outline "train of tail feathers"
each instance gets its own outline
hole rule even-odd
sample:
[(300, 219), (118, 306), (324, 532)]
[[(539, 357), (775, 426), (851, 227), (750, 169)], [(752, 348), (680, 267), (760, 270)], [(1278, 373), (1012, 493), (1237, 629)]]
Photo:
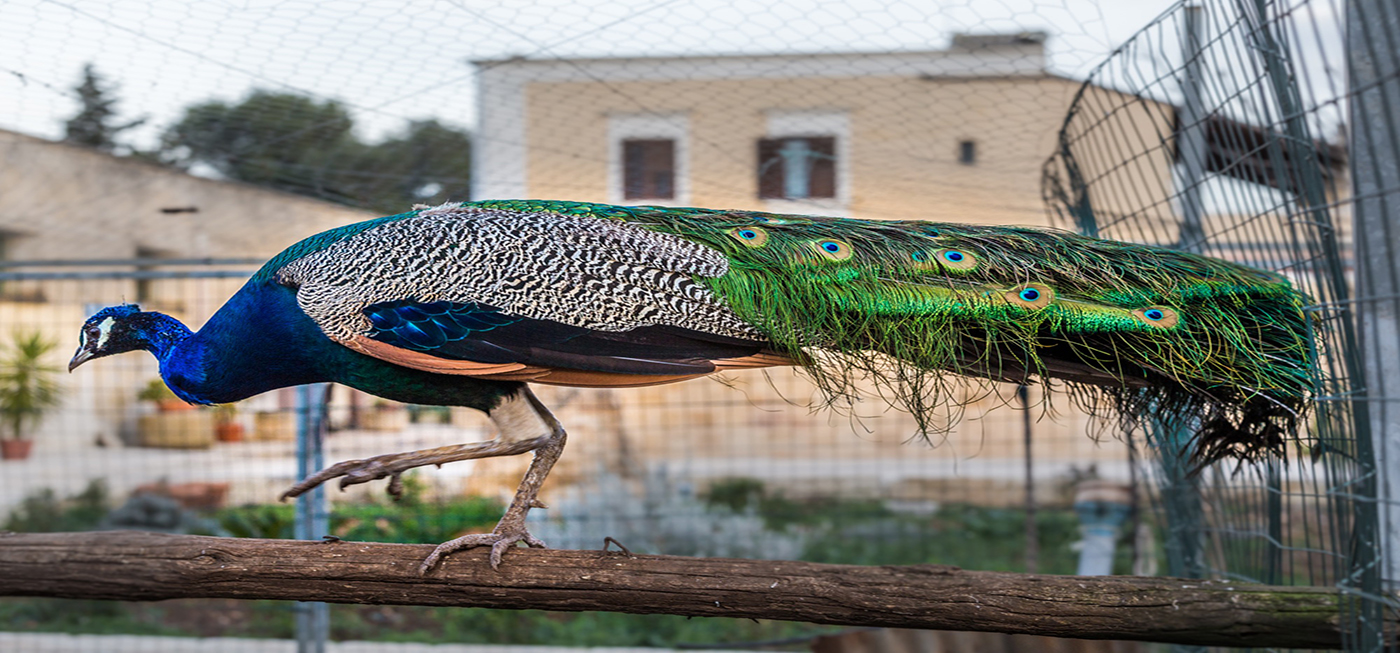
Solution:
[(1302, 309), (1308, 300), (1279, 275), (1189, 253), (1032, 228), (778, 215), (748, 211), (505, 200), (448, 204), (354, 224), (308, 237), (274, 257), (196, 333), (164, 314), (120, 304), (89, 318), (69, 370), (92, 358), (138, 349), (151, 350), (170, 389), (190, 403), (225, 403), (293, 384), (336, 382), (395, 400), (484, 410), (502, 430), (497, 440), (341, 463), (305, 480), (287, 493), (293, 496), (338, 476), (342, 485), (387, 477), (396, 493), (401, 473), (415, 466), (535, 451), (531, 469), (497, 530), (443, 543), (422, 569), (456, 549), (490, 545), (492, 565), (515, 543), (543, 546), (524, 529), (524, 518), (564, 441), (564, 430), (528, 389), (527, 383), (624, 387), (681, 381), (731, 369), (800, 365), (831, 395), (849, 392), (854, 378), (871, 375), (927, 428), (952, 376), (1017, 383), (1054, 380), (1093, 413), (1118, 415), (1127, 425), (1153, 422), (1192, 430), (1196, 462), (1256, 458), (1282, 448), (1310, 403), (1313, 342)]

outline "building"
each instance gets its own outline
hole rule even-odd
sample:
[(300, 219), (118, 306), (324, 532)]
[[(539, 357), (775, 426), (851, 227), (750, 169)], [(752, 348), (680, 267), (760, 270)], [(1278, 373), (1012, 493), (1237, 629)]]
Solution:
[[(375, 216), (351, 208), (241, 183), (203, 178), (129, 157), (118, 157), (97, 150), (0, 130), (0, 258), (2, 262), (191, 259), (261, 259), (270, 257), (289, 244), (318, 231)], [(101, 283), (85, 280), (81, 283), (8, 283), (0, 297), (68, 304), (109, 303), (116, 300), (144, 301), (201, 323), (228, 296), (220, 292), (206, 292), (199, 298), (181, 290), (178, 282), (124, 280)], [(218, 284), (236, 289), (241, 279)]]
[(474, 198), (561, 198), (617, 203), (645, 203), (979, 223), (1044, 224), (1045, 212), (1040, 192), (1040, 171), (1079, 82), (1046, 73), (1042, 33), (1007, 36), (956, 36), (950, 49), (924, 52), (500, 61), (478, 62), (480, 117)]

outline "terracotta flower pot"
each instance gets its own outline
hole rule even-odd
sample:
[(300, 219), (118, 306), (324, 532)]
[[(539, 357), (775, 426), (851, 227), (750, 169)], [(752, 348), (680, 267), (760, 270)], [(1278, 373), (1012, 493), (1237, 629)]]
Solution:
[(224, 422), (216, 425), (215, 430), (216, 439), (221, 442), (237, 442), (242, 440), (244, 435), (244, 428), (242, 424), (237, 422)]
[(23, 460), (28, 458), (32, 450), (33, 440), (24, 440), (6, 439), (0, 441), (0, 459), (11, 460)]
[(159, 412), (176, 412), (183, 411), (194, 410), (198, 407), (177, 398), (170, 398), (168, 399), (161, 399), (156, 402)]

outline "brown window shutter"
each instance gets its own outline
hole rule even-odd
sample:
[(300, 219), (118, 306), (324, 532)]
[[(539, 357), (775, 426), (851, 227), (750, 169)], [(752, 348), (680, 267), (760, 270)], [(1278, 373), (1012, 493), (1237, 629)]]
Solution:
[(836, 160), (835, 139), (831, 137), (807, 138), (809, 148), (816, 156), (812, 162), (810, 184), (810, 198), (836, 198)]
[(784, 166), (782, 157), (778, 154), (784, 139), (759, 139), (757, 152), (758, 192), (760, 198), (784, 198)]
[(625, 199), (673, 199), (675, 195), (675, 148), (674, 141), (669, 139), (631, 139), (623, 141), (623, 194)]

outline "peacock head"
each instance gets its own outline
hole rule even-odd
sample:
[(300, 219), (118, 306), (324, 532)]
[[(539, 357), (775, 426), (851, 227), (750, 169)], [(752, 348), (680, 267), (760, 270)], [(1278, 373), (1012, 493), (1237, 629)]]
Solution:
[(95, 314), (86, 321), (80, 333), (80, 345), (68, 366), (70, 372), (88, 360), (142, 349), (152, 351), (160, 359), (171, 347), (190, 332), (171, 317), (155, 312), (142, 312), (138, 305), (125, 304), (106, 308)]

